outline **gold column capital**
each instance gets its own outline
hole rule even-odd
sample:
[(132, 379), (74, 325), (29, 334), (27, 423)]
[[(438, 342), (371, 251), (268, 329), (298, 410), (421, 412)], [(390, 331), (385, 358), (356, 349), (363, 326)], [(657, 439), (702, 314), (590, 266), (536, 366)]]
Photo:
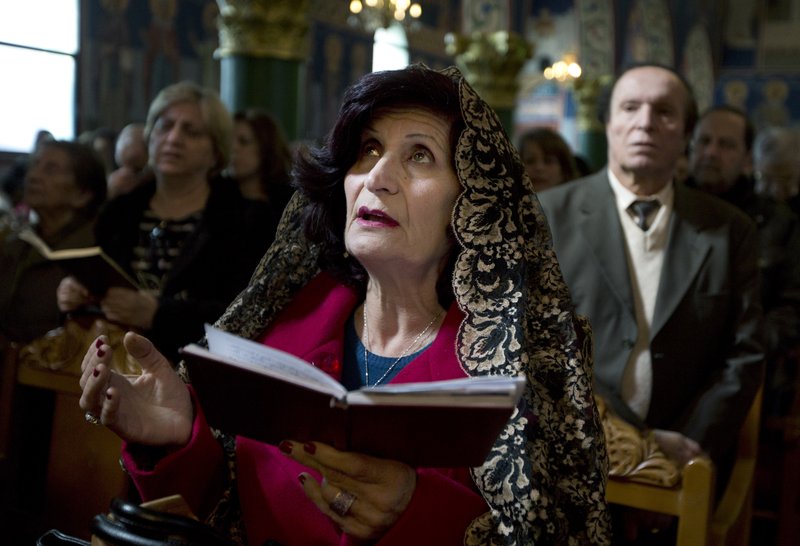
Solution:
[(612, 78), (610, 75), (590, 76), (583, 74), (572, 82), (573, 92), (577, 105), (577, 113), (576, 117), (579, 130), (584, 131), (603, 131), (604, 127), (598, 116), (599, 113), (598, 108), (600, 95), (604, 88), (611, 83)]
[(474, 32), (468, 35), (449, 32), (445, 37), (446, 49), (447, 53), (454, 56), (457, 65), (469, 83), (475, 88), (476, 92), (494, 108), (511, 108), (515, 106), (519, 85), (517, 79), (520, 71), (528, 58), (532, 56), (534, 47), (518, 34), (506, 31)]
[(235, 55), (244, 55), (275, 58), (287, 60), (303, 60), (307, 57), (309, 48), (307, 39), (309, 26), (308, 15), (309, 0), (217, 0), (220, 13), (218, 21), (220, 45), (214, 55), (219, 58)]

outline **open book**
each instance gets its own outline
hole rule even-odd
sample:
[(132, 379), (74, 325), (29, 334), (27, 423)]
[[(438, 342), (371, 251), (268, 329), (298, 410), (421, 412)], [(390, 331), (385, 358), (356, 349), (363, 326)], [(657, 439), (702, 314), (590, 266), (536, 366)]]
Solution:
[(136, 281), (116, 262), (110, 257), (98, 246), (53, 250), (31, 229), (23, 229), (18, 237), (31, 245), (48, 260), (58, 261), (69, 273), (73, 275), (95, 296), (102, 297), (108, 289), (113, 286), (125, 287), (134, 289), (138, 288)]
[(415, 466), (442, 467), (480, 466), (521, 397), (525, 382), (523, 377), (485, 376), (424, 383), (391, 384), (349, 391), (329, 375), (300, 358), (206, 325), (209, 350), (192, 343), (181, 350), (190, 380), (210, 425), (221, 430), (276, 445), (283, 440), (324, 442), (340, 449), (402, 461)]

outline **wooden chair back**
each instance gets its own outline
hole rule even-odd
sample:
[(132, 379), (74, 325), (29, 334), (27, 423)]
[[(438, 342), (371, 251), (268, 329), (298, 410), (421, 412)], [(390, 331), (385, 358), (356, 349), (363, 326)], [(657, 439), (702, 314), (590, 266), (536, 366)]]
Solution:
[[(42, 514), (35, 515), (61, 531), (86, 539), (90, 538), (88, 523), (94, 515), (104, 510), (114, 496), (126, 497), (129, 485), (128, 478), (119, 465), (121, 442), (109, 429), (87, 423), (79, 406), (81, 363), (86, 352), (101, 332), (107, 335), (112, 347), (120, 346), (125, 332), (121, 328), (92, 317), (69, 318), (64, 325), (27, 344), (11, 346), (3, 366), (0, 388), (0, 403), (5, 404), (7, 390), (9, 403), (16, 386), (44, 389), (53, 393), (54, 403), (46, 468), (40, 470), (46, 475)], [(10, 436), (9, 431), (15, 427), (25, 426), (24, 415), (16, 415), (0, 407), (0, 454), (24, 448), (2, 442)], [(112, 368), (129, 376), (142, 373), (139, 367), (122, 348), (114, 352)], [(10, 458), (17, 461), (18, 455)]]
[(11, 416), (13, 404), (13, 399), (14, 385), (16, 381), (16, 356), (18, 348), (2, 336), (0, 336), (0, 468), (8, 457), (10, 445), (11, 423)]

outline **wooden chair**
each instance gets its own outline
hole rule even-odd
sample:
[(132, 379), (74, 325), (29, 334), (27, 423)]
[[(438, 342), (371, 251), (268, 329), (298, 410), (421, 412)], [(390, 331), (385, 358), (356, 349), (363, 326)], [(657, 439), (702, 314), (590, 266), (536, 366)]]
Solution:
[(695, 458), (680, 469), (661, 452), (652, 438), (642, 438), (637, 430), (611, 413), (602, 400), (598, 402), (608, 445), (610, 466), (606, 492), (608, 502), (615, 504), (672, 515), (678, 517), (677, 546), (726, 545), (730, 544), (743, 545), (749, 544), (762, 392), (759, 390), (752, 404), (738, 439), (737, 455), (728, 484), (719, 503), (714, 505), (715, 472), (713, 463), (706, 457)]
[[(756, 494), (754, 518), (774, 529), (776, 537), (775, 546), (793, 546), (797, 544), (800, 533), (800, 374), (795, 371), (794, 379), (791, 383), (792, 398), (786, 413), (766, 415), (762, 420), (758, 463), (756, 473)], [(800, 369), (800, 347), (796, 347), (784, 355), (785, 365), (794, 370)]]
[[(81, 362), (86, 351), (100, 332), (108, 334), (112, 346), (120, 345), (124, 333), (120, 328), (91, 317), (79, 317), (66, 320), (66, 324), (27, 344), (11, 346), (3, 373), (11, 378), (15, 386), (31, 387), (52, 391), (54, 398), (54, 405), (46, 471), (46, 488), (42, 518), (48, 525), (73, 535), (88, 538), (89, 524), (93, 516), (106, 508), (113, 497), (127, 495), (128, 479), (119, 464), (120, 439), (104, 427), (87, 424), (78, 403), (80, 393), (79, 380)], [(122, 373), (134, 375), (140, 373), (138, 365), (128, 359), (124, 350), (115, 351), (113, 367)], [(7, 428), (26, 426), (23, 415), (3, 415), (0, 419), (0, 434), (4, 433), (3, 421), (8, 420)], [(24, 446), (5, 445), (6, 449), (24, 450)], [(5, 399), (7, 387), (4, 376), (1, 391)]]
[(15, 367), (16, 357), (16, 347), (2, 336), (0, 336), (0, 468), (2, 468), (8, 456), (10, 445), (11, 419), (11, 413), (13, 397), (13, 388), (16, 381), (16, 371)]

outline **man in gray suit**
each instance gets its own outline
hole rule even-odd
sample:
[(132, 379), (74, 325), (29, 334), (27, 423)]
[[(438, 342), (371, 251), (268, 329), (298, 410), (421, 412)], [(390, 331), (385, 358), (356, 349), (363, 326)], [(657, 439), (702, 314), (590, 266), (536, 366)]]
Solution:
[(646, 432), (652, 431), (661, 449), (680, 464), (705, 451), (723, 469), (753, 397), (762, 382), (763, 363), (756, 226), (746, 215), (718, 198), (673, 182), (674, 169), (686, 146), (698, 113), (689, 85), (673, 70), (657, 65), (637, 65), (619, 75), (602, 110), (608, 144), (608, 167), (595, 174), (538, 194), (552, 229), (555, 250), (578, 312), (589, 317), (595, 340), (595, 388), (619, 415)]

